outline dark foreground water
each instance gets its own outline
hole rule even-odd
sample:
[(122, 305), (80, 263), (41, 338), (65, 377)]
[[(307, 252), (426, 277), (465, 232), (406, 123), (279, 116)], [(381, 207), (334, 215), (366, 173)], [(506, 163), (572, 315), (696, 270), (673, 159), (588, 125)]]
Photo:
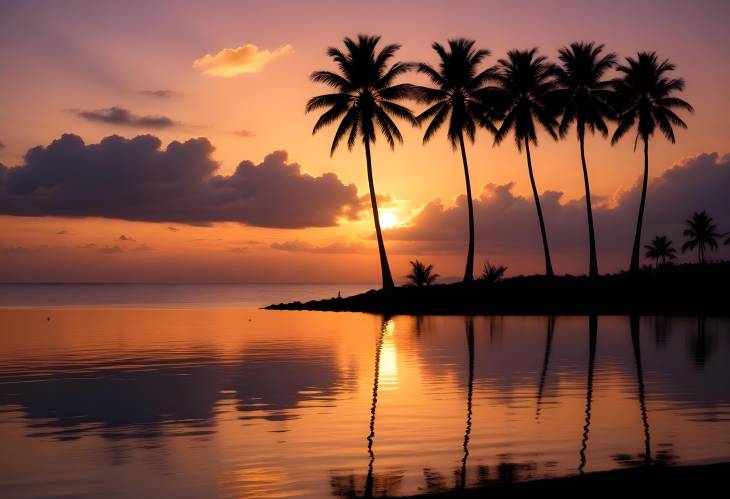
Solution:
[(409, 494), (655, 463), (683, 464), (730, 460), (730, 320), (688, 317), (557, 317), (385, 317), (344, 313), (284, 312), (207, 307), (184, 310), (146, 309), (2, 309), (0, 320), (0, 497), (311, 497)]

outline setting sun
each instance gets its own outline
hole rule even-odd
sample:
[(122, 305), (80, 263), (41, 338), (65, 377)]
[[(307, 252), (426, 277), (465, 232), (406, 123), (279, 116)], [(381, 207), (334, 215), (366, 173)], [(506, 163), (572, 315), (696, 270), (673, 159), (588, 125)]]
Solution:
[(386, 212), (388, 211), (382, 213), (380, 217), (380, 221), (382, 228), (386, 229), (394, 227), (399, 223), (397, 216), (392, 212)]

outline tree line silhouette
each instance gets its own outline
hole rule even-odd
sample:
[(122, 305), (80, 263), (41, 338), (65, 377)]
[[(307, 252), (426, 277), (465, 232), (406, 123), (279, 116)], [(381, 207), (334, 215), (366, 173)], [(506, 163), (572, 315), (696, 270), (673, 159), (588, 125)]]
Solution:
[[(459, 148), (463, 165), (468, 213), (469, 242), (463, 281), (468, 282), (474, 279), (474, 217), (466, 142), (474, 143), (477, 129), (484, 128), (492, 134), (496, 146), (512, 135), (519, 152), (524, 151), (541, 234), (547, 276), (554, 275), (547, 232), (533, 171), (530, 146), (537, 146), (537, 128), (541, 129), (555, 140), (566, 137), (574, 123), (580, 150), (585, 192), (589, 246), (589, 276), (594, 277), (599, 274), (585, 145), (586, 131), (608, 137), (608, 121), (617, 122), (610, 143), (615, 144), (631, 130), (636, 129), (634, 148), (642, 141), (644, 153), (643, 181), (630, 267), (631, 272), (639, 271), (641, 236), (649, 173), (649, 141), (658, 129), (670, 142), (675, 143), (674, 127), (688, 128), (676, 110), (693, 111), (692, 105), (677, 96), (685, 87), (684, 79), (670, 76), (676, 67), (668, 60), (660, 60), (655, 52), (642, 52), (619, 63), (616, 55), (595, 42), (575, 42), (560, 49), (557, 63), (551, 62), (536, 49), (510, 51), (494, 65), (484, 68), (480, 67), (491, 51), (475, 47), (475, 41), (462, 38), (448, 40), (447, 46), (435, 42), (431, 45), (439, 58), (436, 66), (425, 63), (390, 62), (400, 48), (400, 44), (389, 44), (379, 49), (380, 36), (358, 35), (357, 39), (343, 38), (345, 49), (330, 47), (326, 52), (337, 65), (337, 71), (316, 71), (311, 74), (312, 81), (328, 85), (334, 92), (313, 97), (307, 102), (305, 112), (324, 110), (314, 125), (313, 134), (332, 124), (337, 124), (330, 152), (331, 156), (345, 138), (350, 151), (359, 140), (364, 145), (370, 198), (380, 259), (383, 289), (394, 287), (381, 229), (372, 171), (371, 145), (380, 133), (392, 149), (403, 140), (394, 117), (417, 127), (426, 125), (422, 142), (427, 143), (446, 124), (447, 138), (454, 149)], [(411, 71), (426, 75), (431, 86), (418, 85), (396, 81)], [(400, 102), (410, 100), (427, 107), (418, 115)], [(619, 75), (608, 79), (606, 73), (613, 68)]]

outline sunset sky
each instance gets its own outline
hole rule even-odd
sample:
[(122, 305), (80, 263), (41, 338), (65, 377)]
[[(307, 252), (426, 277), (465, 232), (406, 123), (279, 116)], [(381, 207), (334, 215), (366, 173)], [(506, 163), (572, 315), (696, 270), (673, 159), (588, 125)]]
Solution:
[[(730, 232), (730, 68), (728, 62), (730, 3), (721, 1), (512, 2), (276, 1), (248, 2), (159, 2), (147, 0), (118, 2), (78, 1), (3, 1), (0, 15), (0, 281), (259, 282), (377, 282), (380, 276), (369, 204), (363, 148), (329, 154), (334, 128), (311, 135), (316, 116), (303, 114), (307, 99), (328, 90), (308, 80), (312, 70), (335, 69), (325, 50), (358, 33), (381, 34), (384, 42), (402, 44), (396, 60), (436, 62), (431, 42), (466, 36), (492, 52), (485, 64), (495, 64), (509, 49), (537, 47), (553, 60), (559, 48), (577, 40), (596, 41), (623, 58), (651, 49), (674, 62), (688, 84), (682, 97), (696, 108), (673, 145), (656, 135), (650, 143), (650, 177), (644, 243), (657, 234), (668, 234), (680, 248), (682, 223), (694, 211), (707, 209), (723, 232)], [(400, 121), (405, 143), (391, 151), (381, 139), (373, 151), (375, 186), (382, 199), (384, 236), (396, 280), (404, 276), (413, 257), (433, 263), (443, 277), (463, 273), (467, 233), (462, 165), (442, 132), (427, 145), (421, 145), (422, 132)], [(478, 269), (487, 260), (508, 265), (510, 274), (540, 272), (543, 266), (539, 234), (524, 158), (510, 139), (493, 148), (493, 137), (482, 131), (468, 148), (476, 207)], [(600, 136), (587, 140), (587, 156), (593, 191), (601, 272), (628, 267), (643, 162), (631, 135), (613, 147)], [(573, 132), (559, 143), (542, 134), (532, 154), (557, 273), (586, 273), (588, 252), (578, 143)], [(724, 246), (710, 258), (730, 258), (730, 247)], [(421, 82), (420, 76), (408, 75), (403, 81)]]

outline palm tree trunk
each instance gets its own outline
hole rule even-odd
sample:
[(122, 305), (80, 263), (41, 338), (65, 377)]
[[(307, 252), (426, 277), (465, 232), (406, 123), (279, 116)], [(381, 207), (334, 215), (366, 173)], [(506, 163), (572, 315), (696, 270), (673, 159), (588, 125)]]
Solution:
[(649, 167), (648, 156), (648, 137), (644, 137), (644, 172), (641, 198), (635, 236), (631, 261), (630, 268), (630, 272), (638, 272), (639, 268), (641, 232), (642, 228), (648, 181), (648, 171)]
[(541, 233), (544, 252), (546, 269), (546, 276), (554, 276), (551, 260), (546, 233), (544, 221), (540, 203), (539, 197), (534, 178), (529, 147), (529, 141), (526, 137), (525, 141), (528, 170), (533, 193), (537, 211)]
[(598, 270), (595, 235), (592, 211), (592, 207), (588, 174), (584, 149), (584, 137), (582, 133), (579, 138), (581, 158), (586, 196), (586, 203), (589, 234), (590, 257), (589, 264), (589, 277), (598, 277)]
[(368, 178), (370, 197), (378, 245), (382, 277), (382, 283), (383, 289), (391, 289), (395, 287), (388, 263), (387, 256), (383, 240), (379, 218), (378, 208), (373, 179), (371, 158), (369, 142), (365, 140), (365, 146)]
[(468, 282), (473, 281), (474, 251), (475, 244), (474, 240), (475, 234), (475, 229), (473, 209), (473, 204), (471, 190), (469, 172), (467, 159), (463, 137), (463, 135), (460, 131), (459, 136), (459, 140), (464, 170), (468, 208), (469, 228), (469, 243), (467, 259), (463, 281)]

